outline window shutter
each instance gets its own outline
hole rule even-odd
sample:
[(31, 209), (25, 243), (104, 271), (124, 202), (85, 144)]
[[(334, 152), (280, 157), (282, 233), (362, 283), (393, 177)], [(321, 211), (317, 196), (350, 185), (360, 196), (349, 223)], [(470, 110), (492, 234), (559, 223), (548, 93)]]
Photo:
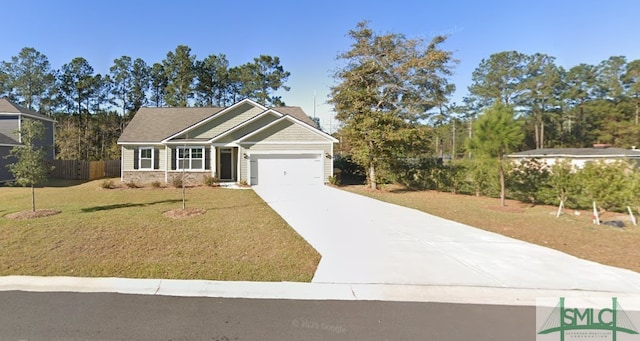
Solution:
[(153, 169), (159, 169), (160, 161), (159, 163), (160, 155), (160, 151), (158, 148), (154, 148), (153, 150), (154, 156), (154, 162)]
[(177, 148), (172, 148), (171, 151), (171, 170), (176, 170), (176, 162), (178, 155)]
[(206, 147), (203, 150), (204, 154), (205, 168), (206, 170), (210, 170), (211, 168), (211, 163), (210, 156), (211, 158), (210, 152), (210, 148)]
[(139, 169), (139, 148), (134, 148), (134, 157), (133, 159), (134, 163), (133, 167), (135, 170)]

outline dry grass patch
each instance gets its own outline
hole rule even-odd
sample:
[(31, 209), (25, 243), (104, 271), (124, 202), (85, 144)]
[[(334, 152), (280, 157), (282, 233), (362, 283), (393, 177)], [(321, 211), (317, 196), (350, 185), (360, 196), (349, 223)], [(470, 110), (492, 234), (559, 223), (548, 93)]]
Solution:
[(582, 258), (605, 264), (640, 272), (640, 226), (631, 225), (626, 215), (617, 213), (607, 213), (600, 219), (607, 220), (626, 220), (624, 229), (602, 225), (593, 225), (590, 211), (576, 211), (567, 209), (559, 218), (555, 217), (557, 207), (542, 205), (534, 206), (507, 199), (506, 207), (500, 207), (499, 199), (461, 195), (431, 191), (408, 191), (398, 186), (390, 186), (380, 191), (372, 191), (363, 186), (349, 186), (344, 189), (384, 201), (420, 210), (431, 214), (493, 232), (558, 250)]
[[(319, 254), (309, 245), (279, 216), (252, 191), (205, 187), (188, 188), (187, 193), (187, 209), (198, 207), (202, 210), (186, 219), (168, 219), (162, 213), (182, 208), (181, 190), (172, 188), (151, 188), (103, 190), (99, 180), (85, 183), (55, 182), (46, 187), (36, 189), (37, 200), (41, 205), (62, 210), (60, 214), (41, 219), (19, 220), (0, 218), (0, 275), (75, 276), (270, 281), (311, 281), (320, 258)], [(30, 204), (29, 188), (0, 187), (0, 217), (20, 211)]]

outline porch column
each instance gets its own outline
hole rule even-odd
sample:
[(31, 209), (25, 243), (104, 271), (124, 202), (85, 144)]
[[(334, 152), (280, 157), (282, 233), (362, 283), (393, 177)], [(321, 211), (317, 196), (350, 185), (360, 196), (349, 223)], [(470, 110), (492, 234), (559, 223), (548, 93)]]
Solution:
[(213, 177), (217, 177), (217, 163), (216, 154), (217, 148), (214, 146), (212, 146), (210, 151), (211, 153), (210, 157), (211, 163), (211, 174)]

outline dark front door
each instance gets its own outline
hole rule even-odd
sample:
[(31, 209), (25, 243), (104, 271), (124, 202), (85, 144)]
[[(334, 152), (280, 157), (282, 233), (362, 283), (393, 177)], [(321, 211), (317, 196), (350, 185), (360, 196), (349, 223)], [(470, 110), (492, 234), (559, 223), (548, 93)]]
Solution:
[(232, 154), (231, 150), (226, 150), (222, 149), (220, 153), (220, 179), (223, 180), (231, 180), (232, 178)]

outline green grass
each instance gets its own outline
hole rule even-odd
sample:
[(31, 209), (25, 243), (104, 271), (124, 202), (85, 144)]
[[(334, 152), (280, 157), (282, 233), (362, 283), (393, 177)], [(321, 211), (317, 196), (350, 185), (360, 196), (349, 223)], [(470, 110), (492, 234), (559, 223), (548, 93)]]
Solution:
[(267, 281), (311, 281), (320, 258), (319, 254), (309, 245), (280, 217), (251, 190), (239, 190), (205, 187), (187, 188), (187, 208), (206, 208), (206, 214), (184, 219), (173, 219), (163, 216), (163, 212), (182, 207), (181, 190), (173, 188), (130, 188), (102, 189), (100, 180), (85, 183), (66, 181), (57, 181), (36, 190), (36, 208), (59, 209), (61, 213), (53, 216), (23, 220), (15, 220), (4, 217), (8, 214), (30, 209), (30, 192), (28, 188), (0, 186), (0, 275), (74, 276)]

